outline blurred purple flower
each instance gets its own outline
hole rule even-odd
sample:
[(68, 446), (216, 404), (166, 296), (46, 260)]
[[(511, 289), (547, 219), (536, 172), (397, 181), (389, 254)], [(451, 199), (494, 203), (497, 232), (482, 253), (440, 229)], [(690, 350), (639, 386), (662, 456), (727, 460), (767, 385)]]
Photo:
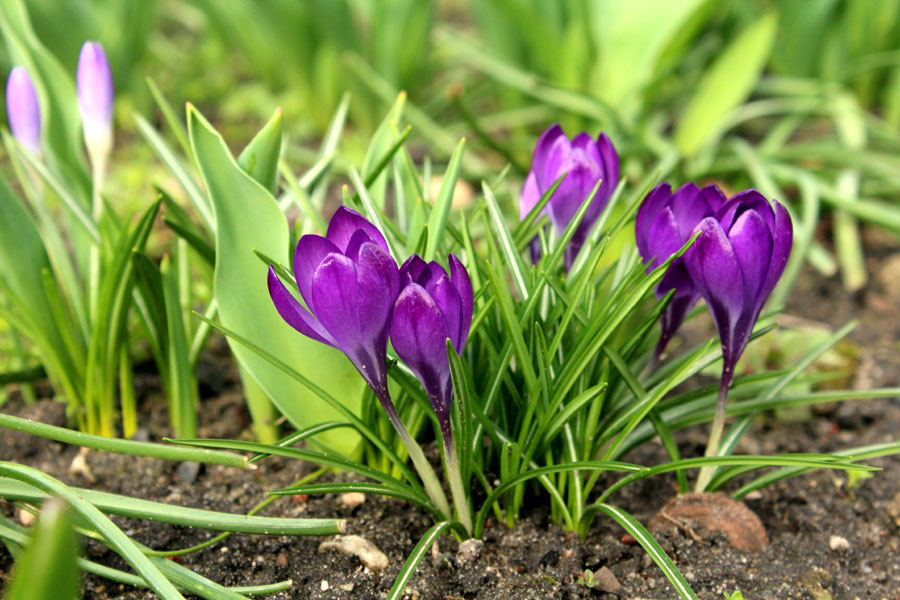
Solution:
[[(612, 195), (619, 180), (619, 159), (613, 144), (605, 133), (601, 133), (595, 141), (587, 132), (581, 132), (570, 141), (564, 133), (559, 124), (554, 124), (544, 132), (538, 141), (533, 155), (532, 168), (526, 179), (520, 201), (520, 220), (524, 218), (538, 203), (541, 197), (563, 173), (567, 174), (544, 210), (558, 233), (562, 234), (581, 205), (590, 194), (599, 180), (603, 180), (599, 189), (565, 252), (566, 269), (570, 268), (596, 220)], [(536, 261), (538, 255), (536, 246), (532, 244), (532, 257)]]
[(465, 268), (455, 255), (449, 254), (450, 275), (436, 262), (427, 263), (417, 255), (410, 257), (401, 268), (400, 277), (403, 288), (396, 301), (390, 328), (391, 342), (397, 354), (421, 382), (438, 417), (447, 444), (450, 439), (450, 408), (452, 400), (452, 384), (445, 340), (450, 339), (457, 353), (461, 355), (467, 340), (472, 319), (474, 299), (471, 281)]
[[(668, 182), (655, 187), (646, 197), (638, 210), (635, 225), (637, 247), (643, 260), (647, 265), (647, 273), (662, 264), (691, 237), (694, 227), (705, 218), (714, 216), (727, 199), (716, 185), (710, 185), (700, 189), (693, 183), (687, 183), (673, 193)], [(657, 297), (661, 298), (671, 290), (675, 290), (674, 296), (661, 317), (661, 335), (653, 356), (654, 363), (660, 356), (671, 338), (683, 322), (688, 312), (700, 298), (700, 292), (688, 273), (682, 256), (674, 260), (656, 288)]]
[(82, 47), (79, 58), (76, 76), (78, 101), (83, 127), (85, 141), (92, 158), (107, 155), (112, 145), (112, 122), (114, 98), (114, 88), (111, 70), (104, 49), (99, 43), (88, 41)]
[(293, 265), (296, 282), (306, 307), (301, 304), (278, 278), (273, 267), (269, 267), (268, 280), (269, 293), (281, 317), (299, 332), (317, 341), (334, 347), (346, 354), (382, 403), (392, 419), (397, 417), (387, 390), (386, 353), (388, 338), (388, 329), (395, 300), (399, 291), (399, 270), (381, 233), (359, 213), (341, 206), (330, 220), (326, 236), (306, 235), (300, 238), (296, 248)]
[(6, 99), (7, 111), (10, 128), (16, 139), (32, 152), (36, 153), (40, 152), (41, 132), (41, 118), (39, 101), (32, 79), (24, 66), (16, 66), (10, 71), (6, 89)]
[(777, 283), (785, 267), (792, 248), (792, 222), (785, 207), (775, 200), (774, 207), (757, 190), (747, 190), (734, 196), (720, 207), (715, 217), (704, 218), (693, 230), (701, 232), (698, 239), (684, 255), (684, 261), (691, 278), (710, 309), (720, 334), (723, 354), (722, 388), (728, 388), (733, 378), (735, 365), (748, 343), (752, 330), (765, 302)]

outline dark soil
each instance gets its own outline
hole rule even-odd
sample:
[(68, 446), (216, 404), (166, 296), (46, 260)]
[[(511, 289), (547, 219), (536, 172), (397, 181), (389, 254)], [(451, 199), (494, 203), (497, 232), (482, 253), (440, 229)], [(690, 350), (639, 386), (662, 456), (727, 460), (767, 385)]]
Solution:
[[(718, 599), (738, 589), (748, 599), (900, 599), (900, 457), (870, 461), (885, 470), (849, 489), (845, 473), (820, 471), (777, 483), (747, 498), (746, 505), (759, 516), (771, 542), (760, 554), (732, 548), (723, 532), (677, 526), (656, 535), (701, 599)], [(598, 518), (584, 542), (552, 523), (541, 501), (511, 530), (495, 523), (485, 530), (483, 551), (470, 563), (460, 559), (454, 538), (444, 535), (407, 587), (407, 599), (481, 599), (610, 598), (677, 599), (675, 591), (641, 548), (611, 520)], [(269, 598), (361, 599), (384, 598), (400, 566), (430, 522), (427, 515), (401, 501), (368, 496), (358, 508), (343, 508), (337, 495), (321, 497), (289, 497), (275, 503), (263, 513), (274, 517), (346, 517), (349, 532), (370, 540), (388, 556), (391, 565), (381, 575), (367, 571), (357, 558), (318, 549), (322, 539), (234, 535), (214, 547), (179, 558), (181, 563), (224, 585), (250, 585), (292, 579), (292, 588)], [(231, 512), (246, 512), (272, 489), (287, 486), (310, 471), (308, 465), (272, 458), (252, 472), (206, 465), (191, 484), (179, 477), (176, 463), (93, 452), (86, 457), (95, 483), (67, 471), (79, 449), (3, 430), (0, 436), (0, 458), (32, 465), (68, 483), (171, 503)], [(900, 384), (900, 255), (884, 250), (873, 257), (871, 282), (864, 291), (850, 296), (837, 283), (806, 272), (798, 282), (786, 312), (787, 321), (805, 319), (838, 326), (855, 317), (861, 324), (849, 337), (858, 347), (858, 367), (848, 385), (859, 388)], [(804, 421), (791, 423), (764, 417), (744, 441), (740, 451), (753, 453), (818, 452), (895, 440), (900, 432), (900, 400), (896, 399), (852, 401), (825, 407)], [(211, 368), (204, 385), (219, 396), (204, 401), (202, 436), (239, 438), (247, 435), (249, 421), (240, 396), (229, 392), (229, 379)], [(648, 525), (675, 492), (674, 476), (644, 480), (621, 491), (611, 499)], [(115, 517), (127, 534), (155, 549), (177, 549), (208, 540), (214, 533)], [(83, 595), (89, 599), (145, 599), (155, 595), (87, 575)], [(146, 436), (153, 441), (167, 435), (164, 403), (151, 393), (142, 403)], [(13, 399), (3, 411), (61, 425), (64, 419), (60, 405), (46, 401), (29, 407)], [(649, 465), (666, 460), (661, 446), (651, 442), (627, 459)], [(678, 437), (684, 455), (701, 453), (705, 430), (695, 429)], [(126, 569), (119, 557), (91, 541), (84, 550), (90, 559)], [(0, 546), (0, 574), (5, 578), (12, 567), (12, 558)], [(581, 583), (585, 569), (591, 569), (603, 583), (592, 589)], [(619, 584), (618, 594), (601, 591)], [(4, 504), (4, 513), (15, 514), (14, 507)]]

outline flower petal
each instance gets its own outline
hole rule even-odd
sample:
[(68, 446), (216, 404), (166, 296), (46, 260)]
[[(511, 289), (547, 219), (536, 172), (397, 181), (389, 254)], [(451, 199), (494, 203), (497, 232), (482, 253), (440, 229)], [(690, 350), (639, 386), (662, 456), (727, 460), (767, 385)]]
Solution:
[(790, 215), (785, 207), (778, 202), (774, 200), (775, 225), (773, 232), (773, 247), (771, 260), (765, 282), (760, 293), (763, 304), (776, 285), (785, 268), (791, 253), (793, 238), (793, 229)]
[(351, 260), (340, 254), (329, 254), (316, 269), (312, 282), (311, 289), (312, 301), (309, 307), (334, 340), (338, 348), (346, 353), (353, 360), (363, 346), (365, 341), (361, 334), (360, 328), (357, 274), (356, 266)]
[(469, 334), (474, 310), (474, 296), (471, 281), (467, 271), (461, 262), (452, 252), (449, 256), (449, 261), (451, 280), (459, 292), (461, 304), (461, 342), (459, 346), (454, 345), (455, 349), (461, 354), (463, 350)]
[(738, 193), (721, 206), (716, 216), (725, 232), (729, 232), (734, 223), (745, 210), (756, 210), (766, 223), (770, 231), (774, 230), (775, 220), (771, 205), (767, 199), (755, 189), (750, 189)]
[(342, 205), (336, 210), (329, 223), (326, 238), (338, 247), (342, 253), (345, 253), (353, 235), (357, 230), (364, 230), (374, 242), (383, 248), (386, 252), (390, 252), (384, 237), (377, 228), (359, 213)]
[(732, 360), (732, 333), (743, 306), (743, 285), (738, 262), (730, 243), (718, 221), (710, 216), (699, 223), (695, 230), (700, 230), (700, 236), (684, 255), (685, 263), (689, 273), (695, 284), (707, 303), (718, 327), (726, 360)]
[(638, 209), (635, 222), (635, 233), (636, 243), (643, 261), (647, 262), (653, 255), (649, 246), (649, 231), (652, 223), (662, 209), (671, 194), (671, 186), (667, 183), (661, 183), (653, 188), (644, 199)]
[(317, 268), (326, 257), (331, 254), (340, 254), (339, 248), (323, 237), (311, 234), (302, 236), (298, 242), (294, 255), (293, 271), (301, 296), (310, 308), (312, 301), (311, 288), (313, 277)]
[(417, 282), (421, 275), (427, 267), (427, 263), (417, 254), (412, 254), (403, 264), (400, 268), (400, 272), (401, 286), (404, 286), (411, 282)]
[(740, 215), (731, 228), (728, 237), (739, 265), (743, 284), (744, 308), (745, 313), (754, 315), (755, 321), (755, 310), (757, 303), (761, 309), (761, 303), (758, 302), (760, 293), (767, 276), (768, 269), (771, 261), (773, 242), (771, 235), (762, 217), (754, 210), (748, 210)]
[(459, 349), (464, 341), (462, 337), (462, 304), (459, 292), (446, 274), (442, 274), (426, 289), (437, 305), (445, 322), (448, 335), (455, 349)]
[(445, 340), (449, 337), (445, 321), (435, 301), (422, 286), (414, 283), (403, 289), (395, 303), (390, 328), (391, 342), (398, 356), (416, 375), (430, 396), (441, 396), (449, 377), (449, 363), (447, 359)]
[(654, 258), (647, 268), (648, 272), (660, 265), (672, 255), (680, 249), (684, 242), (679, 231), (679, 226), (670, 204), (664, 207), (657, 215), (651, 224), (648, 233), (649, 258)]
[(267, 280), (269, 292), (276, 309), (281, 317), (295, 329), (304, 335), (322, 343), (332, 346), (336, 345), (334, 341), (318, 320), (309, 313), (296, 299), (284, 285), (276, 274), (274, 268), (270, 265)]
[(399, 292), (399, 271), (393, 258), (375, 243), (367, 242), (360, 247), (357, 268), (358, 300), (358, 311), (361, 337), (365, 340), (372, 340), (379, 349), (383, 347), (386, 352), (387, 340), (387, 332), (393, 306)]
[[(541, 136), (536, 145), (532, 162), (532, 171), (536, 176), (539, 190), (546, 190), (558, 176), (558, 168), (561, 163), (561, 157), (560, 150), (567, 150), (571, 146), (560, 125), (556, 123), (549, 127)], [(545, 180), (549, 177), (549, 181)]]

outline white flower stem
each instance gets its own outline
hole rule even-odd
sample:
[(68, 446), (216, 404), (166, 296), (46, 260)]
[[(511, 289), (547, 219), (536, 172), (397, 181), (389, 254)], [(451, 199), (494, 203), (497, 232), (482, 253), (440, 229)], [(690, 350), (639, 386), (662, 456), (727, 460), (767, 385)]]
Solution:
[(454, 443), (452, 439), (445, 440), (446, 470), (447, 478), (450, 486), (453, 502), (456, 509), (458, 519), (463, 525), (471, 536), (473, 530), (471, 514), (468, 501), (462, 481), (458, 457)]
[[(711, 457), (718, 456), (719, 447), (725, 423), (727, 403), (727, 396), (732, 377), (723, 372), (723, 374), (718, 395), (714, 419), (711, 428), (708, 443), (706, 448), (705, 457)], [(704, 492), (717, 469), (715, 466), (703, 466), (700, 471), (695, 486), (695, 493)]]

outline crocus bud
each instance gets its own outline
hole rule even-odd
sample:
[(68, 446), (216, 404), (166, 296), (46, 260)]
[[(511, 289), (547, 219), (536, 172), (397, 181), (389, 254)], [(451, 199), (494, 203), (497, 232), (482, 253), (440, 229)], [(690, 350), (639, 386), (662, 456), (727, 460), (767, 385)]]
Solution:
[(86, 42), (81, 49), (76, 76), (78, 100), (86, 146), (93, 162), (104, 161), (110, 152), (112, 145), (112, 124), (114, 93), (113, 78), (106, 55), (101, 45), (96, 42)]
[[(532, 168), (526, 179), (520, 200), (520, 218), (524, 218), (534, 207), (543, 195), (562, 174), (566, 172), (566, 176), (544, 210), (557, 232), (562, 234), (581, 205), (590, 194), (598, 181), (603, 180), (599, 189), (565, 252), (565, 262), (567, 270), (571, 266), (592, 227), (609, 200), (619, 180), (619, 161), (617, 153), (612, 143), (605, 133), (601, 133), (596, 140), (584, 131), (570, 141), (557, 123), (544, 132), (538, 141), (533, 155)], [(537, 255), (533, 245), (532, 256), (536, 261)]]
[(390, 328), (391, 342), (400, 359), (409, 367), (421, 382), (438, 417), (446, 443), (450, 434), (450, 409), (452, 398), (452, 384), (445, 340), (450, 339), (457, 353), (461, 355), (467, 340), (473, 314), (474, 297), (470, 279), (465, 268), (456, 256), (449, 254), (450, 275), (436, 262), (427, 263), (415, 254), (401, 266), (400, 277), (403, 287), (396, 301)]
[(399, 270), (381, 233), (359, 213), (342, 206), (336, 211), (329, 224), (326, 236), (306, 235), (300, 238), (294, 256), (294, 274), (300, 294), (306, 304), (306, 308), (291, 294), (270, 267), (268, 277), (269, 292), (277, 310), (284, 320), (302, 334), (343, 351), (381, 401), (387, 396), (386, 357), (388, 329), (394, 302), (399, 291)]
[[(689, 239), (695, 226), (705, 218), (714, 216), (727, 199), (716, 185), (710, 185), (700, 189), (693, 183), (687, 183), (673, 193), (668, 182), (655, 187), (645, 198), (638, 210), (635, 225), (636, 244), (649, 273), (663, 263)], [(661, 298), (670, 291), (674, 289), (674, 296), (661, 317), (661, 335), (654, 354), (654, 360), (659, 358), (671, 338), (680, 326), (689, 311), (700, 298), (700, 293), (690, 276), (682, 258), (676, 258), (656, 288), (657, 297)]]
[(16, 139), (32, 152), (38, 153), (40, 149), (41, 133), (41, 118), (39, 100), (32, 80), (27, 70), (21, 66), (16, 66), (11, 70), (6, 87), (6, 101), (9, 124), (12, 132)]
[(735, 365), (748, 343), (752, 330), (765, 302), (777, 283), (785, 267), (792, 248), (792, 222), (786, 209), (776, 201), (773, 207), (757, 190), (747, 190), (734, 196), (720, 207), (715, 217), (704, 218), (693, 230), (701, 233), (684, 257), (688, 273), (710, 309), (720, 334), (723, 354), (722, 386), (727, 387), (731, 383)]

